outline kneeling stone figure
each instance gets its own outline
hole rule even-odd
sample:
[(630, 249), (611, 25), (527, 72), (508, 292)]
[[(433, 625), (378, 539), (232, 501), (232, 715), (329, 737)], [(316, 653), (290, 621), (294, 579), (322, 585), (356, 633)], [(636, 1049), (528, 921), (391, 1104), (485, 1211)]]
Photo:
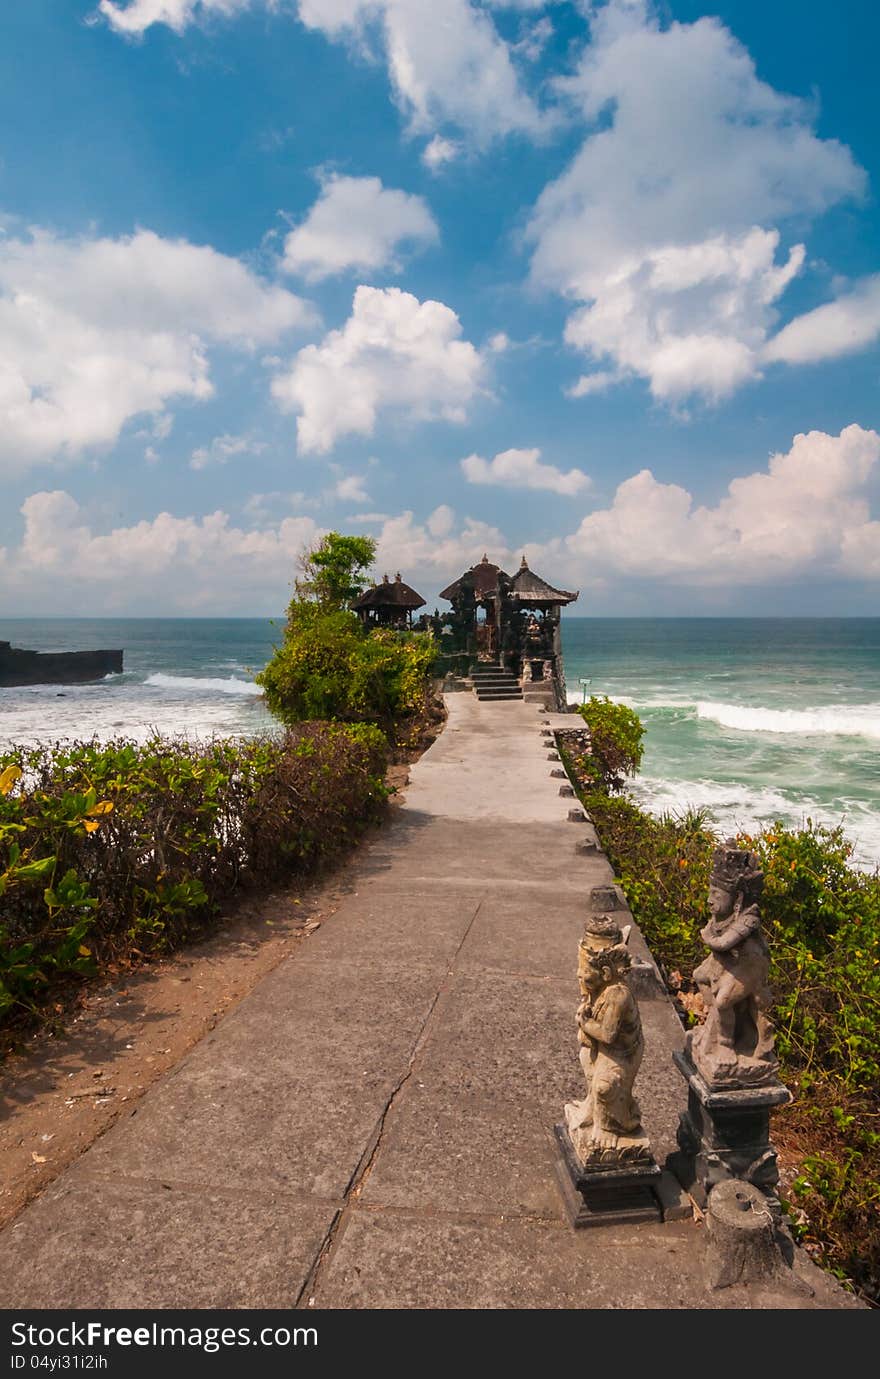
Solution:
[(649, 1140), (642, 1128), (639, 1105), (632, 1088), (643, 1057), (644, 1043), (638, 1005), (624, 978), (632, 962), (625, 937), (617, 930), (617, 941), (603, 947), (593, 947), (586, 935), (579, 945), (578, 975), (582, 998), (576, 1016), (581, 1065), (587, 1082), (587, 1097), (565, 1105), (565, 1118), (572, 1144), (583, 1166), (620, 1162), (624, 1164), (651, 1159)]

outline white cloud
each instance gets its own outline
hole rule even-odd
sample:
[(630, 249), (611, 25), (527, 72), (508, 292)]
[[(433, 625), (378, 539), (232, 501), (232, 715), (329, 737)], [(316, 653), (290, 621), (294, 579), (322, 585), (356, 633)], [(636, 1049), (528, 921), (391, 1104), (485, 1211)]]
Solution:
[(793, 320), (769, 341), (764, 349), (763, 356), (766, 361), (781, 361), (793, 364), (810, 363), (856, 351), (873, 343), (880, 335), (880, 275), (874, 275), (859, 282), (852, 291)]
[(455, 160), (461, 154), (461, 145), (455, 141), (445, 138), (440, 135), (435, 135), (429, 142), (424, 149), (421, 156), (422, 161), (430, 170), (435, 172), (444, 165)]
[[(36, 492), (23, 503), (24, 532), (19, 547), (0, 551), (4, 595), (13, 609), (25, 599), (29, 607), (50, 609), (53, 613), (79, 612), (84, 605), (109, 611), (165, 608), (173, 611), (222, 614), (276, 610), (285, 602), (300, 552), (324, 533), (310, 515), (278, 516), (301, 496), (281, 493), (253, 495), (247, 513), (261, 525), (247, 528), (237, 526), (223, 510), (200, 517), (178, 517), (168, 513), (100, 533), (69, 492)], [(409, 583), (431, 582), (438, 588), (491, 550), (496, 559), (509, 560), (513, 557), (498, 529), (466, 517), (460, 524), (450, 509), (437, 509), (424, 525), (415, 521), (411, 512), (390, 516), (380, 513), (360, 515), (378, 537), (376, 568), (403, 571)]]
[(578, 469), (571, 469), (564, 472), (554, 466), (540, 462), (541, 449), (511, 449), (498, 453), (490, 462), (475, 453), (461, 460), (460, 466), (468, 483), (543, 490), (569, 496), (585, 491), (591, 484), (590, 476)]
[[(788, 453), (773, 455), (766, 469), (734, 479), (715, 507), (697, 505), (684, 487), (660, 482), (646, 469), (620, 484), (611, 507), (590, 513), (571, 536), (524, 546), (531, 565), (556, 583), (581, 588), (601, 581), (611, 591), (635, 580), (699, 590), (739, 589), (814, 578), (880, 579), (880, 518), (871, 514), (866, 495), (880, 465), (880, 434), (852, 424), (835, 437), (818, 431), (796, 436)], [(258, 527), (239, 528), (223, 510), (200, 517), (163, 514), (100, 533), (69, 493), (35, 492), (23, 505), (24, 530), (19, 546), (0, 551), (7, 610), (25, 606), (55, 613), (78, 612), (85, 606), (106, 611), (166, 608), (184, 613), (277, 610), (286, 595), (299, 553), (324, 533), (312, 517), (302, 514), (303, 495), (284, 493), (254, 495), (245, 506)], [(469, 517), (460, 520), (446, 503), (419, 522), (410, 511), (394, 515), (364, 512), (351, 519), (369, 528), (378, 541), (376, 568), (397, 570), (427, 597), (487, 553), (510, 571), (521, 555), (497, 528)]]
[(675, 401), (692, 393), (718, 399), (758, 373), (764, 341), (775, 320), (773, 305), (804, 259), (800, 245), (780, 257), (779, 223), (792, 216), (813, 216), (843, 198), (860, 194), (866, 180), (847, 149), (834, 140), (818, 140), (811, 128), (812, 110), (759, 80), (750, 56), (717, 18), (662, 28), (645, 0), (613, 0), (591, 12), (592, 37), (575, 76), (556, 85), (593, 127), (566, 172), (544, 189), (527, 230), (534, 247), (533, 280), (585, 305), (569, 321), (567, 341), (597, 361), (646, 377), (655, 396)]
[(520, 36), (516, 43), (512, 45), (512, 50), (529, 62), (537, 62), (554, 33), (553, 24), (549, 16), (545, 16), (535, 21), (523, 20)]
[(207, 247), (165, 239), (143, 230), (121, 239), (65, 239), (37, 230), (27, 239), (0, 240), (0, 459), (10, 468), (55, 458), (69, 458), (90, 447), (112, 445), (129, 419), (142, 413), (157, 413), (158, 437), (165, 424), (158, 417), (172, 398), (206, 399), (212, 395), (208, 350), (218, 344), (249, 352), (312, 320), (312, 312), (300, 298), (282, 288), (265, 283), (239, 261)]
[(358, 38), (371, 24), (378, 24), (393, 90), (413, 132), (430, 133), (447, 124), (455, 125), (473, 143), (482, 145), (499, 135), (514, 131), (539, 135), (548, 122), (522, 87), (508, 48), (487, 13), (465, 0), (299, 0), (299, 18), (308, 27), (319, 29), (331, 38)]
[(574, 399), (605, 391), (620, 381), (622, 376), (618, 373), (613, 371), (597, 371), (587, 375), (581, 375), (575, 383), (565, 390), (565, 395)]
[(193, 451), (189, 464), (190, 469), (201, 471), (213, 466), (225, 464), (228, 459), (245, 454), (258, 455), (265, 451), (266, 445), (250, 436), (240, 435), (224, 434), (213, 438), (207, 446), (199, 447)]
[(466, 516), (459, 530), (455, 531), (455, 514), (444, 505), (432, 514), (424, 524), (416, 521), (412, 512), (404, 512), (385, 521), (377, 534), (377, 551), (375, 564), (379, 568), (400, 569), (411, 573), (412, 578), (443, 585), (480, 560), (484, 552), (491, 551), (493, 560), (502, 565), (512, 559), (512, 553), (500, 530), (488, 524)]
[(871, 521), (865, 489), (880, 456), (880, 434), (851, 424), (836, 437), (816, 431), (796, 436), (788, 453), (772, 455), (767, 470), (734, 479), (716, 507), (695, 506), (691, 494), (680, 485), (660, 483), (647, 468), (620, 484), (611, 507), (589, 514), (565, 544), (569, 555), (615, 575), (666, 581), (674, 584), (747, 586), (831, 571), (869, 579), (880, 571), (875, 538), (879, 523)]
[(252, 0), (130, 0), (126, 6), (117, 0), (100, 0), (99, 11), (118, 32), (129, 35), (140, 35), (154, 24), (165, 24), (177, 33), (182, 33), (188, 25), (198, 19), (215, 14), (227, 17), (241, 13), (250, 7)]
[(755, 229), (737, 238), (722, 236), (691, 246), (648, 251), (629, 272), (622, 268), (614, 280), (606, 283), (593, 304), (572, 314), (565, 328), (565, 342), (597, 359), (612, 358), (620, 370), (648, 377), (653, 396), (672, 402), (697, 392), (712, 400), (723, 398), (756, 374), (766, 334), (773, 320), (772, 305), (803, 264), (803, 246), (793, 248), (786, 263), (777, 267), (778, 232)]
[(429, 516), (426, 523), (427, 529), (431, 536), (438, 538), (446, 537), (452, 532), (455, 520), (454, 510), (448, 504), (440, 504)]
[(321, 194), (304, 221), (286, 237), (282, 267), (288, 272), (302, 275), (309, 281), (317, 281), (348, 270), (373, 271), (400, 267), (396, 252), (403, 243), (422, 248), (439, 240), (438, 227), (425, 201), (421, 197), (385, 187), (378, 177), (354, 177), (331, 175), (323, 181)]
[(300, 551), (322, 533), (311, 517), (289, 516), (267, 530), (238, 529), (221, 510), (199, 518), (180, 518), (164, 511), (154, 518), (99, 534), (93, 530), (75, 500), (65, 491), (35, 493), (23, 503), (24, 535), (3, 582), (10, 598), (21, 597), (60, 611), (77, 611), (86, 595), (89, 607), (117, 608), (158, 607), (201, 611), (279, 607), (284, 600)]
[(174, 419), (172, 414), (162, 412), (157, 415), (154, 421), (152, 432), (154, 438), (161, 441), (167, 439), (170, 435), (173, 428)]
[(491, 336), (488, 342), (488, 348), (491, 353), (504, 353), (510, 348), (511, 342), (508, 336), (505, 332), (501, 331), (496, 333)]
[(351, 501), (361, 503), (366, 503), (371, 501), (369, 494), (367, 493), (363, 476), (354, 474), (341, 477), (336, 483), (332, 491), (332, 495), (335, 499)]
[(321, 504), (319, 499), (307, 497), (302, 491), (282, 491), (276, 490), (265, 493), (255, 493), (249, 496), (242, 506), (242, 510), (247, 517), (258, 524), (265, 525), (277, 521), (279, 512), (291, 509), (300, 512), (305, 509), (316, 508)]
[[(377, 33), (396, 101), (406, 115), (412, 132), (433, 132), (443, 124), (453, 124), (478, 146), (512, 130), (538, 135), (549, 122), (523, 89), (509, 47), (497, 31), (489, 13), (467, 0), (299, 0), (298, 13), (302, 25), (322, 32), (328, 39), (356, 43), (362, 55), (372, 51), (368, 38)], [(132, 0), (125, 6), (118, 0), (101, 0), (100, 11), (116, 31), (137, 36), (159, 22), (180, 33), (190, 24), (210, 15), (233, 16), (247, 10), (252, 0)], [(273, 0), (263, 0), (264, 4), (274, 8)]]
[(379, 411), (395, 411), (417, 420), (440, 418), (457, 423), (465, 420), (468, 405), (482, 386), (485, 366), (481, 355), (471, 343), (461, 339), (461, 325), (454, 311), (440, 302), (420, 300), (396, 288), (380, 289), (360, 285), (355, 292), (351, 316), (341, 329), (331, 331), (320, 344), (307, 346), (296, 355), (289, 372), (276, 375), (271, 389), (282, 410), (297, 412), (298, 448), (303, 452), (327, 453), (339, 438), (348, 434), (372, 435)]

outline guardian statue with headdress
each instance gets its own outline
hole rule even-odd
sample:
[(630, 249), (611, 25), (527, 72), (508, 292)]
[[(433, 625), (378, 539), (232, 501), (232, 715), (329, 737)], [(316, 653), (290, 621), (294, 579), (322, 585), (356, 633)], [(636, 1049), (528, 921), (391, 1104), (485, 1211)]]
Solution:
[(761, 926), (759, 903), (763, 888), (763, 874), (756, 854), (729, 841), (715, 851), (710, 881), (709, 898), (710, 920), (700, 933), (711, 952), (693, 973), (708, 1010), (706, 1022), (689, 1036), (689, 1052), (694, 1065), (709, 1086), (752, 1086), (774, 1078), (778, 1064), (774, 1047), (774, 1032), (770, 1017), (771, 993), (768, 985), (769, 953)]

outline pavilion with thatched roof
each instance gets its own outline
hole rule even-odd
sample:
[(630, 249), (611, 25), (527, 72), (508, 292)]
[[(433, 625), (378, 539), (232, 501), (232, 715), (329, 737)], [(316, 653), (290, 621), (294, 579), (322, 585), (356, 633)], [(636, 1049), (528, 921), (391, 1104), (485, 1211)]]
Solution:
[(450, 622), (455, 634), (455, 649), (470, 653), (475, 663), (497, 663), (499, 670), (509, 672), (524, 685), (539, 681), (548, 688), (559, 706), (566, 704), (560, 630), (560, 615), (563, 607), (577, 600), (579, 593), (555, 588), (530, 568), (524, 555), (519, 570), (511, 577), (484, 554), (482, 560), (465, 572), (441, 592), (441, 597), (452, 603), (453, 613)]
[(354, 601), (351, 606), (365, 627), (387, 627), (403, 629), (411, 625), (413, 611), (425, 606), (425, 601), (420, 594), (402, 580), (400, 571), (392, 582), (385, 573), (382, 582), (369, 588)]

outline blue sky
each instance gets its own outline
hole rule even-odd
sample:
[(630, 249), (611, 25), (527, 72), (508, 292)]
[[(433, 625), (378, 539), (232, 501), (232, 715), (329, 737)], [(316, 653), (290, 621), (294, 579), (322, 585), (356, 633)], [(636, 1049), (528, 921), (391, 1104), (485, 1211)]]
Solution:
[(880, 268), (876, 5), (848, 0), (830, 14), (791, 0), (723, 5), (449, 0), (30, 0), (0, 18), (0, 614), (276, 613), (284, 606), (298, 551), (328, 529), (371, 533), (379, 542), (377, 574), (398, 569), (428, 598), (484, 552), (510, 566), (524, 553), (545, 577), (582, 592), (574, 613), (876, 613), (880, 573)]

